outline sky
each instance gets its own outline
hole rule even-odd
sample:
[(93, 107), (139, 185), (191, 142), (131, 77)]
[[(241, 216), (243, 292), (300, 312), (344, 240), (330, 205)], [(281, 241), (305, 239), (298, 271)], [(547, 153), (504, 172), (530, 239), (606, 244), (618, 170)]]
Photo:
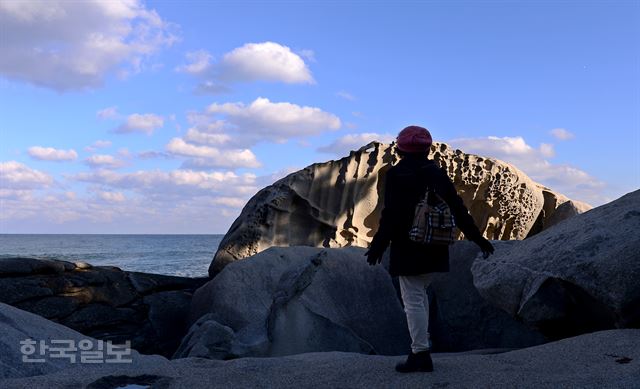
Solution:
[(131, 0), (59, 1), (1, 0), (0, 11), (0, 233), (141, 233), (224, 234), (249, 198), (266, 185), (312, 163), (338, 159), (374, 140), (390, 143), (404, 126), (419, 125), (429, 128), (434, 139), (467, 152), (511, 162), (536, 181), (569, 197), (598, 207), (640, 187), (640, 2), (636, 1), (144, 1)]

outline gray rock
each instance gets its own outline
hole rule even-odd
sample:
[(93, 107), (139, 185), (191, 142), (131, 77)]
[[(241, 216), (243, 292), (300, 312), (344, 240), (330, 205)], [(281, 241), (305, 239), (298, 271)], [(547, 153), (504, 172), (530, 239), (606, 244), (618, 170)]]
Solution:
[(557, 338), (611, 328), (640, 327), (640, 212), (640, 190), (628, 194), (617, 200), (562, 222), (526, 240), (498, 247), (495, 255), (486, 260), (477, 260), (472, 267), (475, 285), (484, 297), (513, 316), (534, 326), (547, 336)]
[(181, 339), (176, 334), (185, 334), (188, 329), (188, 318), (189, 310), (192, 294), (181, 290), (176, 291), (168, 291), (155, 293), (144, 297), (143, 302), (149, 306), (148, 319), (156, 334), (156, 338), (160, 344), (156, 345), (159, 349), (170, 350), (175, 350), (180, 343)]
[[(21, 350), (21, 341), (30, 339), (37, 342), (43, 341), (45, 345), (52, 345), (51, 340), (60, 340), (73, 341), (76, 346), (80, 340), (90, 340), (93, 344), (92, 350), (98, 350), (96, 340), (66, 327), (25, 311), (0, 303), (0, 379), (35, 376), (37, 375), (53, 373), (62, 369), (78, 370), (80, 375), (95, 369), (100, 369), (99, 365), (79, 363), (80, 354), (74, 353), (76, 358), (75, 362), (68, 358), (57, 358), (51, 357), (51, 353), (46, 353), (42, 356), (38, 355), (38, 345), (34, 354), (28, 358), (43, 358), (44, 362), (22, 362), (23, 354)], [(158, 356), (142, 356), (132, 349), (131, 358), (139, 367), (147, 363), (161, 363), (167, 360)], [(6, 387), (1, 381), (0, 386)]]
[[(386, 172), (398, 159), (394, 146), (373, 142), (339, 160), (313, 164), (280, 180), (258, 192), (246, 205), (221, 242), (209, 269), (209, 275), (214, 276), (232, 261), (249, 257), (273, 246), (302, 246), (325, 247), (368, 246), (377, 228), (383, 203), (382, 192)], [(566, 197), (536, 183), (515, 167), (502, 161), (464, 153), (438, 142), (431, 147), (431, 156), (449, 175), (478, 226), (487, 238), (504, 240), (524, 238), (545, 229), (551, 216), (556, 220), (574, 215), (570, 212), (555, 213), (556, 208), (568, 201)], [(579, 204), (578, 211), (590, 208), (585, 204)]]
[(74, 264), (69, 262), (56, 260), (14, 257), (10, 258), (0, 258), (0, 276), (15, 274), (37, 274), (60, 273), (75, 268)]
[(197, 357), (215, 359), (224, 359), (232, 354), (231, 348), (235, 335), (232, 329), (217, 322), (214, 315), (210, 313), (198, 319), (191, 327), (173, 357), (176, 358)]
[(0, 384), (7, 389), (19, 388), (42, 389), (79, 387), (98, 388), (132, 387), (175, 388), (367, 388), (588, 388), (636, 388), (640, 379), (640, 330), (615, 330), (594, 333), (530, 348), (499, 354), (449, 354), (433, 356), (435, 369), (433, 373), (397, 374), (393, 367), (405, 357), (376, 356), (339, 352), (313, 353), (274, 358), (246, 358), (224, 361), (193, 358), (150, 362), (144, 357), (130, 365), (104, 365), (97, 369), (66, 369), (42, 376), (3, 380)]
[(0, 301), (9, 304), (15, 304), (26, 300), (53, 295), (53, 291), (40, 279), (28, 278), (0, 278)]
[[(540, 344), (547, 341), (544, 336), (495, 306), (481, 296), (474, 286), (471, 271), (472, 263), (479, 257), (480, 251), (477, 245), (468, 241), (454, 242), (450, 249), (450, 272), (438, 274), (428, 289), (430, 300), (430, 332), (434, 350), (451, 352), (477, 349), (504, 348), (521, 348)], [(499, 253), (505, 242), (494, 242)]]
[(160, 353), (167, 356), (172, 355), (188, 328), (186, 322), (192, 293), (208, 279), (186, 278), (134, 272), (125, 272), (114, 267), (84, 265), (78, 266), (62, 261), (20, 258), (0, 262), (8, 272), (0, 273), (0, 301), (56, 321), (93, 337), (120, 342), (130, 340), (135, 348), (147, 353)]
[[(207, 313), (214, 313), (218, 324), (228, 327), (235, 333), (228, 357), (285, 355), (304, 352), (334, 350), (397, 355), (406, 353), (409, 345), (405, 316), (388, 274), (382, 267), (369, 267), (364, 256), (365, 250), (360, 248), (324, 249), (305, 247), (271, 248), (245, 261), (235, 262), (194, 294), (190, 315), (192, 323)], [(195, 337), (191, 337), (188, 342), (196, 342)], [(210, 338), (204, 343), (212, 343)]]

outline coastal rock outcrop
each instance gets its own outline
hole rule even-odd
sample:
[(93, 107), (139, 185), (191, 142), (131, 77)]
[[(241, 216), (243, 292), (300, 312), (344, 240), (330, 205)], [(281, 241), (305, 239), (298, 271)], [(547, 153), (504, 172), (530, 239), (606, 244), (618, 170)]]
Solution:
[(192, 295), (195, 290), (206, 282), (206, 278), (189, 278), (123, 271), (116, 267), (94, 266), (84, 263), (32, 258), (0, 258), (0, 301), (39, 315), (69, 327), (91, 337), (121, 343), (130, 339), (133, 348), (145, 353), (171, 356), (188, 328), (186, 320)]
[[(2, 384), (3, 379), (35, 376), (52, 373), (65, 369), (76, 369), (85, 374), (92, 369), (98, 369), (106, 363), (82, 363), (82, 356), (89, 352), (93, 353), (93, 361), (102, 361), (113, 360), (116, 356), (108, 351), (106, 346), (99, 346), (98, 341), (62, 325), (55, 323), (36, 315), (0, 302), (0, 387), (8, 387)], [(134, 350), (122, 350), (121, 359), (132, 361), (125, 363), (140, 367), (167, 362), (162, 356), (143, 356)], [(66, 351), (55, 351), (51, 348), (62, 348)], [(81, 341), (85, 347), (78, 348)]]
[[(394, 146), (373, 142), (339, 160), (313, 164), (280, 180), (258, 192), (246, 205), (221, 242), (209, 269), (209, 275), (214, 276), (230, 262), (251, 256), (273, 246), (290, 246), (337, 247), (354, 246), (367, 247), (377, 228), (383, 200), (381, 196), (386, 171), (398, 160)], [(430, 156), (448, 173), (485, 237), (496, 240), (523, 239), (544, 229), (551, 220), (557, 221), (589, 208), (585, 204), (574, 202), (534, 182), (514, 166), (498, 160), (464, 153), (441, 143), (432, 145)], [(562, 214), (555, 210), (568, 202), (573, 205), (564, 206)]]
[(560, 338), (603, 329), (640, 327), (640, 229), (640, 189), (614, 201), (562, 222), (528, 239), (518, 242), (507, 242), (489, 259), (475, 261), (472, 268), (474, 283), (482, 296), (515, 317), (533, 326), (550, 338)]
[[(483, 260), (478, 246), (468, 241), (454, 242), (450, 249), (450, 272), (436, 274), (427, 290), (430, 300), (430, 323), (429, 327), (434, 350), (438, 352), (454, 352), (481, 349), (523, 348), (544, 343), (548, 340), (539, 332), (512, 317), (483, 298), (474, 286), (471, 268), (474, 261)], [(493, 241), (497, 252), (501, 251), (504, 244), (509, 242)]]
[[(305, 247), (283, 247), (269, 249), (246, 260), (231, 264), (206, 285), (197, 290), (192, 301), (190, 320), (194, 323), (174, 357), (203, 357), (215, 359), (254, 356), (273, 356), (322, 351), (345, 351), (369, 354), (398, 355), (408, 352), (410, 343), (404, 314), (398, 294), (389, 275), (382, 266), (370, 267), (365, 260), (365, 249), (356, 247), (329, 249)], [(438, 275), (428, 290), (431, 302), (430, 324), (434, 351), (455, 351), (489, 348), (518, 348), (544, 343), (546, 339), (483, 299), (473, 285), (470, 267), (479, 250), (472, 242), (456, 242), (452, 247), (451, 272)]]
[(399, 355), (408, 353), (409, 337), (403, 311), (388, 273), (382, 267), (370, 268), (364, 259), (364, 251), (358, 248), (334, 249), (323, 249), (308, 247), (270, 248), (246, 261), (235, 263), (195, 292), (191, 307), (190, 320), (196, 322), (181, 344), (176, 357), (202, 356), (202, 348), (212, 350), (208, 357), (223, 359), (250, 356), (276, 356), (321, 351), (337, 351)]

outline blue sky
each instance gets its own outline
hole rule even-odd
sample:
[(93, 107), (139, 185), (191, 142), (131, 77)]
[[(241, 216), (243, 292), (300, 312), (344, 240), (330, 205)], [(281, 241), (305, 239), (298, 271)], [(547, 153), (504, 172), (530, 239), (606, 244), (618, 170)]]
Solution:
[(640, 187), (640, 5), (636, 1), (529, 2), (490, 1), (412, 2), (220, 2), (136, 1), (36, 2), (11, 0), (0, 2), (0, 175), (0, 233), (225, 233), (245, 202), (258, 190), (289, 172), (315, 162), (338, 158), (374, 139), (389, 142), (405, 125), (416, 124), (428, 127), (435, 138), (468, 152), (510, 161), (537, 181), (572, 198), (598, 206)]

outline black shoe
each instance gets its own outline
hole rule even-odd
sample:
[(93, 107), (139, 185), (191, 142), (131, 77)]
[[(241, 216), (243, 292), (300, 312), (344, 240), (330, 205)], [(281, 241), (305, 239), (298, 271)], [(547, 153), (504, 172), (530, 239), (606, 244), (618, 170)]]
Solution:
[(429, 350), (421, 352), (415, 353), (411, 352), (404, 363), (400, 363), (396, 365), (396, 371), (403, 373), (416, 372), (433, 372), (433, 363), (430, 354)]

